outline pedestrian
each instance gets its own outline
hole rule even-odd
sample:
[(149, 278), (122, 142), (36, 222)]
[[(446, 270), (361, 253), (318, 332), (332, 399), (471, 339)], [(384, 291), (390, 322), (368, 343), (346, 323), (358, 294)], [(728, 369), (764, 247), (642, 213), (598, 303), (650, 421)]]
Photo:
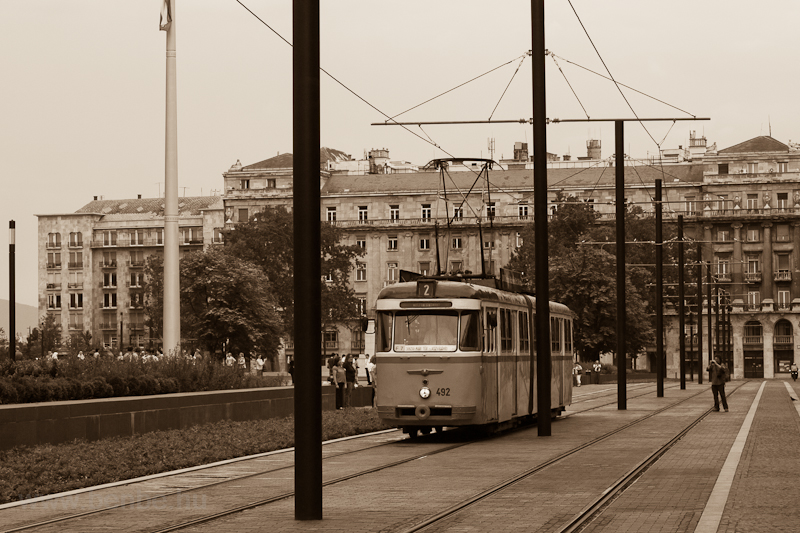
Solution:
[(77, 355), (77, 358), (80, 360), (85, 360), (85, 357), (82, 351), (79, 351)]
[(240, 352), (240, 354), (238, 358), (238, 369), (243, 372), (246, 370), (246, 362), (245, 357), (243, 352)]
[(336, 388), (336, 409), (343, 409), (344, 403), (344, 395), (346, 384), (346, 372), (343, 366), (343, 362), (339, 356), (336, 356), (336, 363), (333, 368), (333, 383)]
[(367, 379), (368, 385), (372, 385), (371, 367), (375, 365), (374, 364), (371, 359), (369, 354), (366, 354), (365, 357), (366, 366), (365, 367), (365, 371)]
[(726, 366), (720, 363), (720, 356), (714, 356), (713, 360), (709, 362), (707, 369), (711, 377), (711, 386), (714, 399), (714, 411), (719, 412), (720, 408), (719, 396), (721, 396), (722, 408), (723, 406), (725, 412), (729, 412), (725, 390), (725, 384), (728, 372)]
[(602, 366), (598, 358), (593, 364), (593, 369), (594, 373), (593, 376), (595, 384), (599, 384), (600, 382), (600, 373), (602, 369)]
[(289, 356), (288, 359), (288, 371), (293, 383), (294, 363), (293, 357)]
[(226, 358), (225, 362), (226, 366), (232, 367), (235, 363), (235, 359), (232, 355), (232, 353), (228, 352)]
[(372, 393), (372, 403), (373, 407), (376, 407), (376, 376), (376, 357), (374, 354), (369, 360), (368, 368), (369, 376), (371, 377)]
[(255, 362), (255, 366), (256, 374), (257, 376), (261, 376), (263, 371), (264, 364), (265, 362), (261, 355), (259, 353), (258, 357)]
[(573, 369), (573, 376), (574, 376), (577, 387), (581, 387), (581, 378), (583, 371), (583, 369), (581, 365), (576, 361), (574, 366)]
[(353, 355), (347, 355), (343, 367), (345, 371), (346, 379), (346, 387), (344, 393), (344, 406), (347, 408), (352, 407), (352, 395), (355, 387), (356, 375), (356, 370), (353, 361)]

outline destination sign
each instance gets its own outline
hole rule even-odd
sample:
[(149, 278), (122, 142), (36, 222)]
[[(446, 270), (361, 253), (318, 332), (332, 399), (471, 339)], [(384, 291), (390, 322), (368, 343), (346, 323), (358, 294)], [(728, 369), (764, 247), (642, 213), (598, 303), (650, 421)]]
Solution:
[(404, 301), (399, 304), (400, 308), (433, 308), (452, 307), (453, 303), (451, 301)]

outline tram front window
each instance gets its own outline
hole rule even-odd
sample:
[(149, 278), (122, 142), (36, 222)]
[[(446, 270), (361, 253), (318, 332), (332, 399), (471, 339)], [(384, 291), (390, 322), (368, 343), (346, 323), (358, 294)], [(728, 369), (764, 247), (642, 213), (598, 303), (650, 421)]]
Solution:
[(417, 351), (456, 351), (458, 336), (458, 312), (445, 312), (439, 311), (435, 313), (405, 312), (399, 312), (395, 313), (394, 336), (394, 348), (396, 352)]

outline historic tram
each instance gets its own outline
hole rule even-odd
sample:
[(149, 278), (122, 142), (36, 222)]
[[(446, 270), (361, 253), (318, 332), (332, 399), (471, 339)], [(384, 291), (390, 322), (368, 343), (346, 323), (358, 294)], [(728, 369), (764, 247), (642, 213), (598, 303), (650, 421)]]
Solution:
[[(522, 420), (535, 418), (537, 411), (534, 325), (535, 297), (498, 288), (494, 278), (469, 279), (433, 276), (387, 286), (378, 296), (376, 307), (376, 359), (378, 379), (376, 400), (379, 417), (387, 423), (398, 426), (413, 437), (420, 432), (441, 431), (442, 427), (476, 425), (503, 428)], [(553, 415), (558, 415), (572, 401), (572, 312), (564, 305), (552, 301), (549, 305), (552, 355), (551, 402)]]

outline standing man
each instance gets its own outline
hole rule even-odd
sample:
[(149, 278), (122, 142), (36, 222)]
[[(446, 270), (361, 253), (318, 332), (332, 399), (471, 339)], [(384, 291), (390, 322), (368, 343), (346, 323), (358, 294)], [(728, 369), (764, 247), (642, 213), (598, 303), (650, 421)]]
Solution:
[(719, 396), (721, 396), (722, 406), (725, 412), (728, 412), (728, 407), (725, 390), (725, 384), (727, 376), (727, 370), (725, 366), (721, 364), (719, 356), (714, 356), (714, 359), (709, 364), (707, 368), (711, 377), (712, 391), (714, 398), (714, 411), (720, 412)]
[(602, 368), (602, 366), (599, 360), (596, 360), (593, 364), (594, 379), (595, 384), (599, 384), (600, 382), (600, 372)]
[(583, 371), (583, 369), (581, 365), (576, 361), (574, 366), (573, 369), (573, 373), (577, 387), (581, 387), (581, 378)]

